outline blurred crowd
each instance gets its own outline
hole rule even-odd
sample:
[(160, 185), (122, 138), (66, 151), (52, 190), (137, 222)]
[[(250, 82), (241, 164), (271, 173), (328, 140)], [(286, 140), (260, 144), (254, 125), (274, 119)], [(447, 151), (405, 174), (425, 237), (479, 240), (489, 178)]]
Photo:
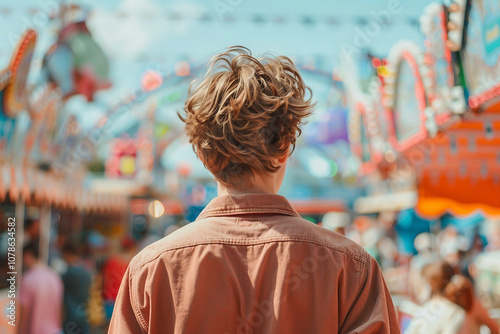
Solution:
[[(463, 235), (452, 224), (437, 230), (421, 233), (411, 238), (414, 247), (412, 252), (400, 246), (402, 234), (398, 230), (396, 216), (385, 214), (374, 216), (358, 216), (353, 219), (348, 213), (330, 212), (321, 217), (320, 225), (348, 237), (363, 246), (377, 261), (382, 269), (399, 315), (400, 323), (403, 333), (499, 333), (500, 303), (500, 221), (483, 222), (485, 229), (475, 229), (473, 235)], [(58, 236), (51, 245), (48, 264), (40, 260), (38, 240), (40, 231), (39, 222), (35, 220), (26, 223), (25, 242), (23, 256), (24, 275), (22, 279), (20, 296), (22, 324), (20, 333), (33, 333), (33, 328), (51, 328), (68, 333), (104, 333), (107, 329), (121, 282), (126, 272), (129, 261), (142, 249), (162, 237), (156, 232), (145, 230), (138, 235), (107, 238), (94, 232), (85, 234), (75, 239), (69, 236)], [(169, 225), (163, 234), (167, 235), (178, 229), (178, 225)]]
[[(144, 231), (135, 238), (128, 236), (106, 238), (94, 231), (80, 236), (58, 236), (51, 245), (48, 264), (41, 259), (39, 239), (40, 235), (40, 220), (29, 220), (26, 224), (23, 252), (23, 274), (20, 289), (21, 316), (19, 333), (26, 334), (36, 333), (38, 329), (42, 328), (51, 333), (81, 334), (92, 333), (106, 333), (121, 283), (130, 261), (140, 250), (162, 237), (151, 231)], [(179, 228), (175, 225), (170, 225), (165, 231), (165, 236)]]

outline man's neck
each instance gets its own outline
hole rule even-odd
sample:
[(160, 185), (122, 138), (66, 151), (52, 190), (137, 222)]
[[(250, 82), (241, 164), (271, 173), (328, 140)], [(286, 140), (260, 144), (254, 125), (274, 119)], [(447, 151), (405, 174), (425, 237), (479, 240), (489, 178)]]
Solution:
[(275, 186), (275, 182), (259, 182), (253, 184), (250, 186), (240, 188), (236, 187), (227, 187), (219, 183), (218, 184), (218, 196), (232, 195), (253, 194), (277, 194), (278, 190)]

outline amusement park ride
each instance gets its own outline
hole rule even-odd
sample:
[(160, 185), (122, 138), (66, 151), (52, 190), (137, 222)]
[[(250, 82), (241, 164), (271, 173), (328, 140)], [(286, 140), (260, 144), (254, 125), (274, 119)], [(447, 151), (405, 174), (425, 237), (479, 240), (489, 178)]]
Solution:
[[(21, 39), (8, 68), (0, 73), (0, 96), (1, 102), (0, 125), (0, 156), (2, 160), (2, 173), (0, 195), (2, 199), (8, 194), (11, 200), (15, 202), (21, 194), (25, 202), (34, 199), (67, 205), (77, 205), (76, 193), (68, 194), (69, 188), (78, 189), (74, 178), (70, 185), (65, 185), (60, 176), (50, 172), (50, 166), (40, 169), (39, 167), (58, 159), (63, 150), (67, 135), (61, 139), (56, 135), (61, 126), (60, 110), (65, 97), (58, 85), (51, 82), (35, 87), (27, 85), (27, 79), (36, 40), (36, 33), (32, 30), (28, 30)], [(77, 125), (65, 129), (72, 132)], [(88, 91), (76, 91), (76, 93), (88, 93)], [(74, 176), (79, 174), (76, 167)], [(76, 191), (83, 193), (83, 188)], [(27, 110), (27, 114), (22, 113)]]
[(354, 206), (358, 212), (378, 212), (416, 206), (417, 212), (426, 217), (437, 217), (446, 212), (463, 216), (479, 211), (488, 215), (500, 215), (500, 138), (500, 3), (492, 0), (454, 0), (447, 6), (437, 3), (429, 4), (420, 20), (421, 31), (425, 39), (422, 48), (417, 43), (401, 41), (390, 50), (386, 61), (388, 70), (374, 78), (368, 92), (360, 91), (357, 77), (344, 77), (350, 106), (349, 126), (352, 151), (357, 155), (360, 162), (359, 177), (366, 184), (369, 194), (368, 198), (361, 198)]

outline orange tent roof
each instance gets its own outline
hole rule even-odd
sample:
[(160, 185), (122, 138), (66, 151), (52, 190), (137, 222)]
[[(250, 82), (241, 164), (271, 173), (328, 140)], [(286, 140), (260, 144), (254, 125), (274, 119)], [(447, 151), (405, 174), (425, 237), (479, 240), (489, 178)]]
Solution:
[[(486, 111), (464, 120), (446, 131), (446, 133), (426, 142), (425, 147), (428, 154), (416, 164), (416, 168), (418, 180), (418, 201), (416, 209), (421, 215), (428, 217), (436, 217), (448, 212), (458, 215), (468, 215), (480, 210), (487, 215), (500, 215), (500, 135), (500, 108), (493, 107)], [(414, 150), (422, 149), (418, 147)]]

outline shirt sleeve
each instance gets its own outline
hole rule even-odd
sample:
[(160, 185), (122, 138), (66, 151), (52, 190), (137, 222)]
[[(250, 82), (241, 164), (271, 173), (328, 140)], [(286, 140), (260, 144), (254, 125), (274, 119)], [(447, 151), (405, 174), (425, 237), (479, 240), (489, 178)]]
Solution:
[(391, 297), (384, 280), (380, 269), (375, 260), (371, 256), (367, 255), (367, 260), (363, 270), (362, 270), (359, 282), (360, 287), (358, 295), (350, 309), (340, 329), (340, 333), (345, 334), (355, 334), (388, 333), (395, 334), (400, 333), (399, 325)]
[(130, 266), (129, 266), (122, 280), (114, 308), (111, 321), (108, 332), (108, 334), (131, 334), (146, 333), (140, 324), (134, 309), (132, 279)]

